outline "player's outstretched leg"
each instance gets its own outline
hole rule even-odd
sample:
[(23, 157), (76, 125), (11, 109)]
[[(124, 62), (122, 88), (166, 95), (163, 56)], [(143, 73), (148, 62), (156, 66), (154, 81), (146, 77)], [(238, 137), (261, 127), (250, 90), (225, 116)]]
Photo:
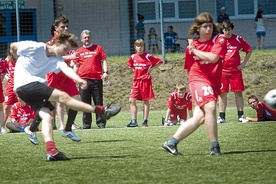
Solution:
[(104, 109), (104, 114), (101, 116), (107, 120), (116, 115), (120, 112), (122, 107), (120, 106), (113, 106), (112, 108), (110, 103), (109, 105), (107, 105)]

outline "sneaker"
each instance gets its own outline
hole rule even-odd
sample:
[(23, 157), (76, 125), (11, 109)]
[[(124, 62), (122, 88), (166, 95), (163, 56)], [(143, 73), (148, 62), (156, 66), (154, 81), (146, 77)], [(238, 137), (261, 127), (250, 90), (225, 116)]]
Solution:
[(102, 117), (106, 119), (107, 120), (116, 115), (119, 113), (122, 107), (121, 106), (117, 106), (111, 107), (111, 104), (110, 104), (106, 106), (105, 109), (104, 115)]
[(77, 136), (76, 136), (74, 131), (73, 130), (71, 131), (67, 131), (69, 132), (62, 131), (61, 136), (62, 134), (62, 137), (70, 138), (73, 142), (74, 141), (78, 142), (82, 140)]
[(167, 126), (174, 126), (175, 124), (168, 120), (167, 122)]
[(144, 120), (142, 124), (142, 127), (148, 127), (148, 120)]
[(73, 124), (71, 128), (73, 130), (80, 129), (80, 127), (78, 125), (74, 124)]
[(62, 161), (71, 160), (69, 158), (65, 156), (62, 152), (58, 152), (58, 153), (54, 155), (48, 154), (47, 153), (46, 160), (47, 161)]
[(244, 115), (243, 115), (239, 118), (238, 119), (238, 123), (246, 123), (250, 121), (246, 119)]
[[(63, 131), (64, 129), (64, 127), (62, 126), (60, 126), (59, 131)], [(72, 129), (73, 129), (73, 128), (72, 127)]]
[(182, 154), (178, 152), (177, 147), (177, 145), (173, 146), (175, 145), (168, 145), (168, 142), (167, 141), (163, 143), (161, 149), (169, 154), (174, 156), (181, 155), (182, 155)]
[(25, 128), (24, 130), (27, 135), (29, 139), (32, 144), (37, 145), (39, 144), (36, 134), (36, 132), (32, 132), (29, 130), (28, 130)]
[(162, 120), (162, 126), (164, 126), (165, 122), (165, 117), (163, 115)]
[(5, 128), (6, 127), (1, 127), (0, 132), (0, 134), (7, 134), (7, 132)]
[(211, 151), (210, 155), (217, 156), (217, 155), (221, 155), (220, 148), (220, 146), (218, 145), (216, 146), (211, 147)]
[(185, 120), (184, 119), (180, 119), (179, 122), (180, 126), (181, 125), (185, 123)]
[(133, 123), (131, 120), (130, 123), (126, 126), (129, 127), (138, 127), (138, 123), (137, 122)]
[(222, 118), (219, 116), (218, 117), (217, 122), (218, 124), (225, 123), (226, 123), (226, 120)]

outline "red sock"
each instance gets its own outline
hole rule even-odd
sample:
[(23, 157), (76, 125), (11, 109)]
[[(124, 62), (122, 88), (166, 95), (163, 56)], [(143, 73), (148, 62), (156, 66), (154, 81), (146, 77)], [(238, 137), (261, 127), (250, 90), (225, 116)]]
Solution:
[(50, 141), (46, 142), (46, 150), (48, 154), (54, 155), (58, 153), (59, 152), (56, 147), (54, 142), (53, 141)]
[(104, 113), (104, 106), (96, 106), (95, 109), (95, 113), (99, 115), (103, 115)]

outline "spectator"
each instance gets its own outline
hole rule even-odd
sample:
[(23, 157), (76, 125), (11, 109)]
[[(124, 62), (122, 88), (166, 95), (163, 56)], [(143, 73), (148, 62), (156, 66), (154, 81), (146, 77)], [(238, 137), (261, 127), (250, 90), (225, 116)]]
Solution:
[(247, 122), (251, 122), (268, 121), (276, 121), (276, 110), (274, 110), (267, 106), (264, 102), (260, 102), (256, 96), (254, 95), (250, 95), (248, 98), (248, 103), (252, 108), (256, 110), (257, 114), (256, 118), (248, 117), (246, 117), (247, 121)]
[(137, 39), (142, 39), (144, 40), (145, 31), (144, 22), (143, 24), (144, 20), (144, 16), (140, 14), (136, 14), (138, 15), (138, 22), (135, 27), (135, 28), (137, 32)]
[(150, 74), (152, 70), (156, 68), (158, 65), (162, 64), (162, 60), (153, 56), (153, 55), (149, 54), (145, 52), (145, 42), (141, 39), (137, 39), (134, 44), (134, 48), (137, 52), (131, 56), (128, 61), (127, 65), (131, 68), (132, 68), (134, 72), (133, 83), (130, 94), (130, 98), (129, 98), (131, 114), (132, 118), (130, 123), (126, 126), (129, 127), (136, 127), (138, 126), (137, 119), (137, 109), (136, 100), (140, 100), (144, 102), (143, 117), (144, 115), (143, 120), (142, 126), (144, 127), (148, 127), (148, 117), (150, 108), (149, 107), (149, 100), (154, 98), (154, 93), (152, 87), (152, 79)]
[(157, 54), (158, 52), (158, 39), (159, 39), (157, 34), (156, 33), (155, 28), (151, 27), (149, 31), (148, 38), (149, 50), (152, 55), (153, 51)]
[[(103, 105), (103, 80), (108, 80), (109, 75), (107, 61), (106, 62), (107, 55), (103, 49), (100, 45), (92, 44), (92, 36), (90, 30), (83, 30), (80, 36), (81, 37), (81, 41), (84, 45), (79, 48), (75, 51), (79, 54), (79, 57), (74, 61), (75, 65), (74, 64), (74, 69), (81, 78), (87, 81), (88, 89), (79, 89), (81, 98), (82, 101), (88, 104), (92, 103), (91, 97), (93, 99), (94, 105)], [(83, 112), (83, 129), (91, 129), (92, 117), (91, 113)], [(98, 115), (96, 115), (96, 123), (99, 128), (106, 128), (106, 120), (102, 118)]]
[(34, 119), (35, 115), (35, 113), (28, 104), (27, 104), (19, 98), (18, 97), (18, 102), (17, 102), (13, 105), (11, 109), (10, 120), (12, 122), (7, 122), (6, 126), (9, 128), (11, 133), (18, 132), (22, 132), (27, 126), (28, 130), (30, 125)]
[[(49, 161), (68, 160), (70, 159), (57, 149), (53, 137), (53, 130), (52, 123), (53, 117), (51, 113), (54, 107), (50, 102), (59, 102), (77, 111), (93, 112), (98, 114), (107, 119), (119, 113), (122, 107), (106, 108), (103, 106), (92, 106), (72, 98), (66, 93), (54, 88), (49, 87), (44, 83), (46, 82), (44, 78), (47, 73), (55, 71), (57, 72), (61, 71), (76, 82), (83, 88), (87, 88), (87, 82), (79, 77), (64, 61), (65, 60), (61, 57), (66, 55), (70, 49), (78, 46), (76, 38), (73, 34), (66, 33), (62, 33), (54, 39), (54, 41), (50, 44), (46, 44), (41, 42), (27, 41), (13, 42), (10, 46), (11, 53), (18, 60), (15, 68), (14, 85), (14, 89), (20, 98), (32, 107), (32, 108), (39, 116), (42, 120), (42, 133), (46, 146), (47, 155), (45, 160)], [(30, 138), (37, 139), (34, 131)]]
[[(232, 22), (226, 21), (222, 23), (222, 29), (224, 34), (226, 38), (227, 48), (227, 53), (224, 60), (223, 65), (221, 80), (221, 93), (219, 97), (219, 111), (220, 111), (217, 123), (226, 123), (226, 117), (227, 95), (229, 91), (229, 84), (232, 92), (235, 94), (235, 100), (237, 109), (238, 119), (238, 123), (242, 123), (242, 122), (246, 121), (243, 110), (244, 106), (243, 91), (245, 90), (243, 81), (242, 70), (246, 65), (250, 58), (252, 50), (251, 46), (244, 40), (241, 36), (233, 34), (234, 26)], [(245, 52), (245, 56), (243, 61), (241, 63), (240, 52)]]
[(263, 49), (264, 45), (264, 41), (266, 34), (265, 26), (264, 25), (264, 21), (274, 22), (272, 21), (274, 20), (270, 20), (268, 19), (263, 17), (263, 10), (258, 10), (258, 11), (255, 18), (255, 26), (257, 38), (257, 50), (259, 50)]
[[(220, 10), (220, 13), (217, 17), (217, 21), (220, 25), (221, 26), (223, 25), (221, 24), (225, 21), (230, 21), (230, 18), (228, 14), (226, 14), (226, 9), (223, 5)], [(220, 31), (223, 35), (222, 29), (223, 28), (220, 28)]]
[(180, 125), (184, 123), (187, 119), (187, 110), (188, 110), (190, 118), (193, 116), (192, 113), (192, 97), (190, 93), (186, 91), (186, 87), (183, 83), (179, 83), (176, 85), (175, 92), (171, 93), (169, 97), (168, 104), (168, 108), (166, 114), (166, 115), (164, 118), (164, 122), (161, 123), (165, 126), (172, 126), (177, 124), (178, 121), (180, 124)]
[(186, 50), (186, 54), (184, 67), (188, 72), (188, 76), (189, 88), (192, 95), (195, 106), (192, 118), (188, 119), (185, 123), (181, 125), (173, 136), (168, 140), (163, 143), (161, 148), (168, 153), (175, 156), (180, 154), (177, 149), (177, 146), (179, 142), (187, 137), (197, 129), (204, 123), (209, 137), (211, 150), (211, 155), (221, 155), (220, 146), (218, 140), (217, 122), (216, 115), (216, 103), (220, 90), (220, 81), (222, 66), (222, 62), (227, 51), (226, 46), (225, 35), (217, 35), (219, 32), (219, 28), (215, 23), (213, 19), (209, 13), (200, 13), (195, 19), (189, 31), (190, 37), (197, 33), (198, 37), (197, 39), (189, 39), (189, 44)]
[(172, 52), (173, 54), (176, 50), (176, 43), (175, 43), (178, 39), (178, 35), (177, 33), (173, 31), (173, 26), (168, 26), (167, 32), (165, 33), (164, 34), (164, 40), (165, 44), (164, 42), (166, 52), (168, 53)]

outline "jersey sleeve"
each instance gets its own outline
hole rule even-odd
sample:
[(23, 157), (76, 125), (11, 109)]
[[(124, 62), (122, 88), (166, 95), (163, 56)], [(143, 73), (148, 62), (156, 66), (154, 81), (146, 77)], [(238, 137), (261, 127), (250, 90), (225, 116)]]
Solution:
[(238, 39), (241, 41), (242, 51), (248, 53), (252, 50), (252, 47), (241, 37)]
[(215, 39), (215, 42), (212, 48), (211, 53), (215, 54), (221, 58), (222, 59), (224, 59), (225, 56), (227, 51), (226, 41), (226, 37), (225, 36), (220, 34), (221, 35), (219, 35), (213, 39)]

